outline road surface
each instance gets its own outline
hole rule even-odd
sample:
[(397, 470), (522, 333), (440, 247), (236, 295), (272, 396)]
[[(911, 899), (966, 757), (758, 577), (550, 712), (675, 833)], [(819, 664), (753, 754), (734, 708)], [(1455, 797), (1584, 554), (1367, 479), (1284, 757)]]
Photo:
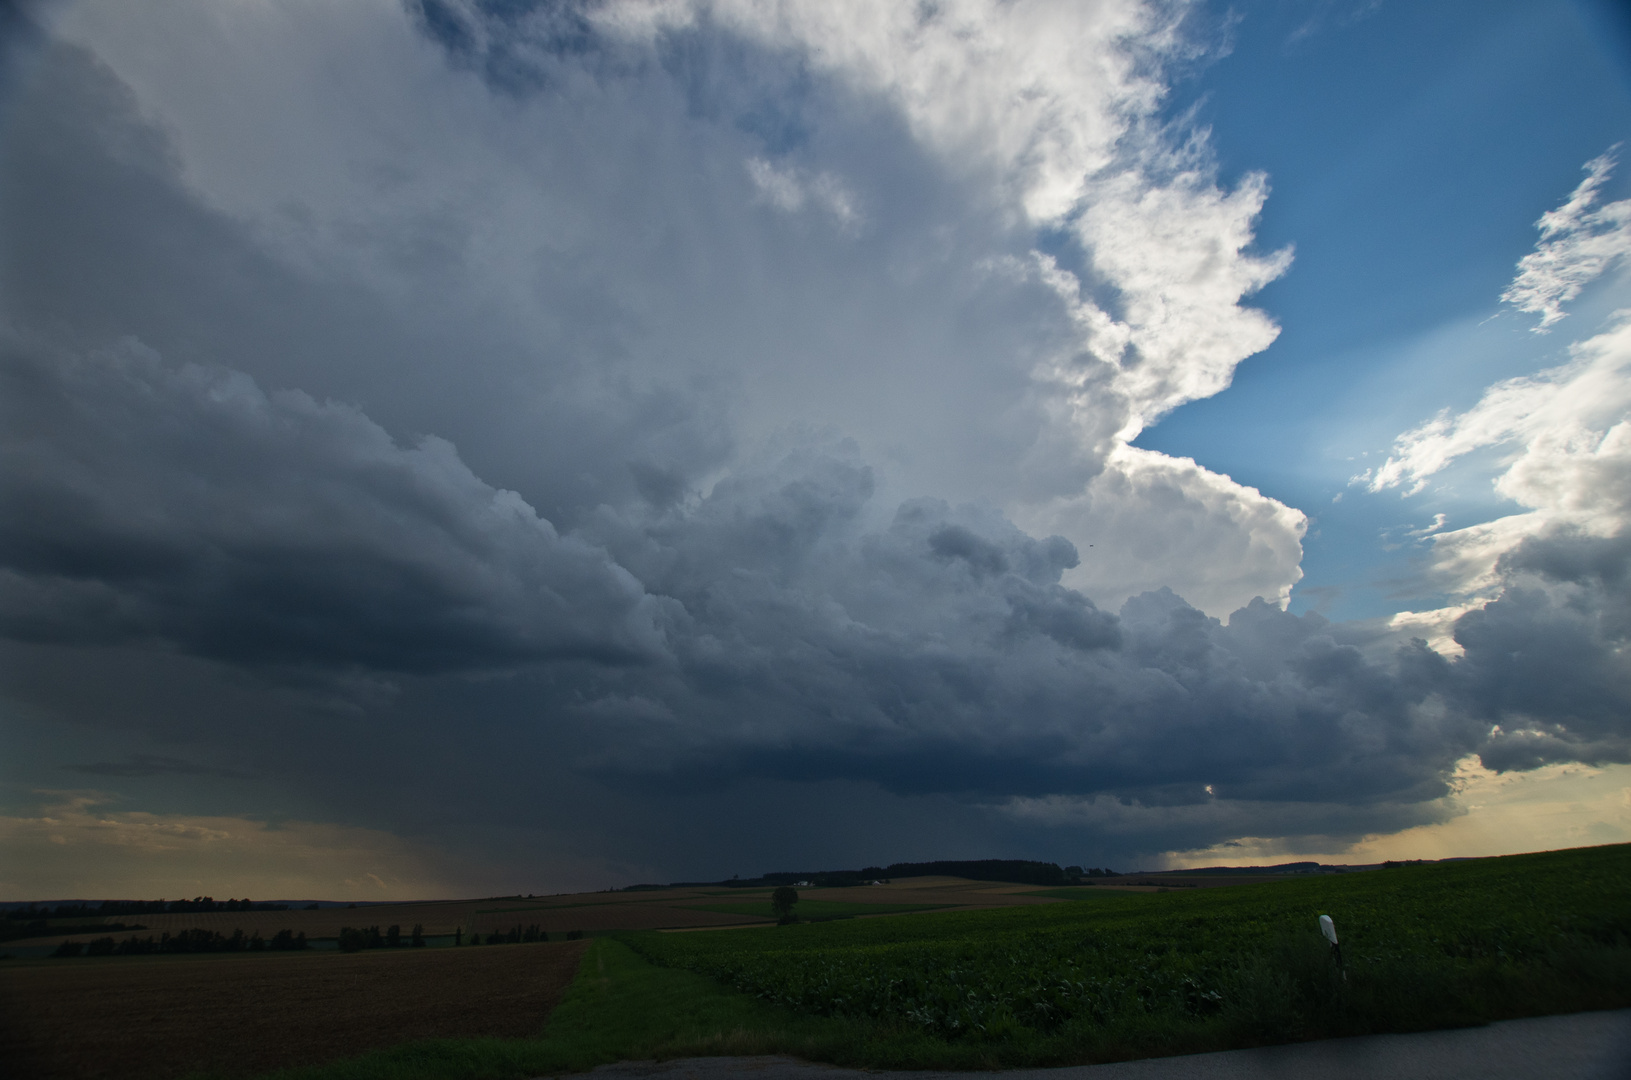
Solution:
[(667, 1062), (626, 1062), (594, 1069), (593, 1080), (1283, 1080), (1631, 1080), (1631, 1009), (1506, 1021), (1479, 1028), (1350, 1038), (1247, 1050), (1219, 1052), (1098, 1065), (978, 1073), (857, 1071), (781, 1057), (722, 1057), (683, 1059)]

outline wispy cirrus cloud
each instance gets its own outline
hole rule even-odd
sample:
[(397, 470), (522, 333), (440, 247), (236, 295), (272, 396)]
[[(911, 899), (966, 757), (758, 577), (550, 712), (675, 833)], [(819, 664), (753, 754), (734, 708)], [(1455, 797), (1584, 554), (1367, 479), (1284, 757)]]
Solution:
[(1600, 190), (1610, 177), (1617, 160), (1618, 145), (1584, 165), (1587, 175), (1563, 205), (1544, 214), (1536, 223), (1542, 238), (1535, 251), (1520, 260), (1516, 277), (1500, 298), (1520, 310), (1540, 315), (1535, 331), (1544, 333), (1568, 315), (1563, 306), (1576, 298), (1587, 284), (1621, 264), (1631, 253), (1631, 199), (1598, 205)]
[[(1622, 760), (1623, 751), (1594, 749), (1602, 738), (1619, 741), (1618, 724), (1590, 705), (1562, 705), (1573, 679), (1605, 688), (1625, 684), (1621, 655), (1631, 626), (1626, 616), (1627, 535), (1631, 535), (1631, 313), (1619, 311), (1594, 334), (1570, 345), (1568, 363), (1490, 385), (1470, 409), (1444, 412), (1398, 437), (1385, 463), (1353, 480), (1374, 492), (1395, 489), (1418, 496), (1455, 464), (1485, 454), (1492, 494), (1520, 508), (1472, 525), (1424, 533), (1423, 582), (1445, 602), (1435, 610), (1402, 612), (1391, 620), (1396, 630), (1426, 633), (1444, 655), (1461, 655), (1461, 670), (1481, 686), (1474, 695), (1497, 726), (1483, 764), (1500, 769), (1564, 760)], [(1541, 217), (1542, 240), (1502, 299), (1542, 315), (1541, 330), (1563, 317), (1563, 305), (1631, 250), (1631, 200), (1593, 209), (1614, 161), (1610, 153), (1586, 163), (1587, 178), (1561, 207)], [(1541, 684), (1553, 687), (1549, 702), (1534, 696)], [(1565, 674), (1577, 662), (1593, 673)]]
[(1562, 461), (1583, 462), (1615, 444), (1613, 436), (1631, 403), (1631, 388), (1626, 367), (1631, 364), (1631, 345), (1625, 320), (1620, 324), (1571, 348), (1572, 362), (1532, 375), (1505, 380), (1487, 389), (1475, 406), (1461, 413), (1443, 412), (1430, 421), (1400, 436), (1386, 461), (1363, 479), (1371, 492), (1402, 487), (1408, 495), (1420, 492), (1431, 478), (1465, 456), (1490, 447), (1508, 447), (1508, 469), (1495, 481), (1498, 492), (1528, 506), (1554, 506), (1584, 513), (1597, 502), (1588, 489), (1571, 482), (1560, 487), (1549, 481), (1563, 480)]

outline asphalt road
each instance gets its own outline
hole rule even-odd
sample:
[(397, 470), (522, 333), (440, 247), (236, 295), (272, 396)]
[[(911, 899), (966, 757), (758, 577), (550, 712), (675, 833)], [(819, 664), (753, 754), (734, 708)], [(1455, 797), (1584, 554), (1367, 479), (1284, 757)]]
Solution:
[(977, 1073), (856, 1071), (780, 1057), (716, 1057), (657, 1062), (627, 1062), (594, 1069), (595, 1080), (958, 1080), (1631, 1080), (1631, 1009), (1499, 1022), (1486, 1027), (1399, 1035), (1370, 1036), (1247, 1050), (1220, 1052), (1099, 1065)]

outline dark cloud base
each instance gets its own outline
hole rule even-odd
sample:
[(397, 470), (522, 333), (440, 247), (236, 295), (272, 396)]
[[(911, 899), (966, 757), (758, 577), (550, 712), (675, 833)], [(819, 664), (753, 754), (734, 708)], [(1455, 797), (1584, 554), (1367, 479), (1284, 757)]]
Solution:
[[(267, 396), (241, 373), (170, 366), (137, 348), (87, 356), (51, 351), (14, 335), (0, 355), (6, 413), (0, 453), (0, 623), (9, 639), (48, 648), (190, 656), (287, 696), (264, 712), (306, 717), (339, 708), (357, 716), (353, 740), (382, 735), (424, 754), (438, 741), (471, 751), (472, 782), (526, 783), (527, 770), (495, 766), (487, 748), (508, 731), (550, 748), (546, 774), (573, 774), (594, 790), (635, 792), (629, 805), (702, 799), (750, 780), (808, 787), (859, 782), (899, 800), (938, 796), (986, 814), (1049, 796), (1107, 797), (1146, 814), (1135, 844), (1193, 848), (1243, 835), (1307, 833), (1311, 807), (1335, 808), (1325, 829), (1354, 835), (1429, 818), (1457, 761), (1473, 753), (1494, 769), (1631, 760), (1625, 658), (1627, 545), (1569, 534), (1534, 541), (1509, 560), (1507, 592), (1456, 625), (1465, 656), (1448, 661), (1417, 641), (1389, 649), (1371, 632), (1255, 602), (1221, 623), (1164, 590), (1135, 597), (1113, 615), (1058, 582), (1080, 554), (1062, 538), (1033, 539), (992, 511), (920, 499), (899, 506), (886, 528), (869, 527), (873, 472), (842, 447), (810, 447), (678, 504), (608, 506), (576, 533), (561, 535), (514, 494), (484, 485), (445, 442), (402, 447), (357, 411), (292, 394)], [(36, 676), (7, 683), (64, 722), (121, 723), (82, 715), (69, 688)], [(198, 772), (180, 758), (148, 755), (76, 769), (112, 779)], [(204, 737), (228, 758), (264, 735), (222, 716)], [(1031, 814), (1032, 835), (1114, 833), (1113, 824)], [(443, 700), (446, 710), (410, 707), (408, 698)], [(191, 687), (169, 689), (182, 712)]]

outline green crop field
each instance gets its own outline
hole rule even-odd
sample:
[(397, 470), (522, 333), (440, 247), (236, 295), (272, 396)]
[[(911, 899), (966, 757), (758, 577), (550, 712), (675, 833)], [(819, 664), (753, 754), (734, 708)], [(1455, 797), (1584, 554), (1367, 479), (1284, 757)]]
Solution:
[[(1356, 1034), (1472, 1024), (1519, 1016), (1631, 1006), (1631, 844), (1164, 893), (1085, 889), (1065, 894), (1076, 901), (996, 910), (950, 911), (777, 927), (679, 933), (618, 932), (589, 943), (583, 966), (544, 1029), (525, 1039), (457, 1038), (413, 1042), (279, 1075), (278, 1080), (509, 1080), (581, 1070), (616, 1060), (727, 1054), (786, 1054), (853, 1067), (958, 1069), (1077, 1064)], [(1318, 914), (1331, 914), (1341, 935), (1345, 965), (1339, 970), (1316, 926)], [(471, 951), (477, 956), (566, 946), (518, 946)]]
[(1093, 900), (1121, 895), (1126, 895), (1130, 893), (1113, 888), (1089, 886), (1072, 886), (1066, 887), (1029, 891), (1025, 895), (1067, 900)]
[[(945, 905), (921, 904), (881, 904), (800, 899), (793, 911), (801, 919), (818, 921), (866, 915), (898, 914), (931, 910)], [(682, 905), (688, 909), (769, 918), (776, 917), (769, 898), (756, 901), (698, 905), (692, 904)]]
[[(628, 934), (622, 939), (655, 964), (691, 970), (800, 1014), (846, 1018), (984, 1051), (981, 1060), (1007, 1064), (1076, 1061), (1337, 1035), (1454, 1026), (1514, 1016), (1631, 1005), (1631, 844), (1390, 869), (1237, 887), (1136, 894), (1081, 889), (1081, 903), (784, 927), (761, 933)], [(1332, 915), (1341, 938), (1345, 967), (1339, 970), (1316, 926), (1319, 914)]]

